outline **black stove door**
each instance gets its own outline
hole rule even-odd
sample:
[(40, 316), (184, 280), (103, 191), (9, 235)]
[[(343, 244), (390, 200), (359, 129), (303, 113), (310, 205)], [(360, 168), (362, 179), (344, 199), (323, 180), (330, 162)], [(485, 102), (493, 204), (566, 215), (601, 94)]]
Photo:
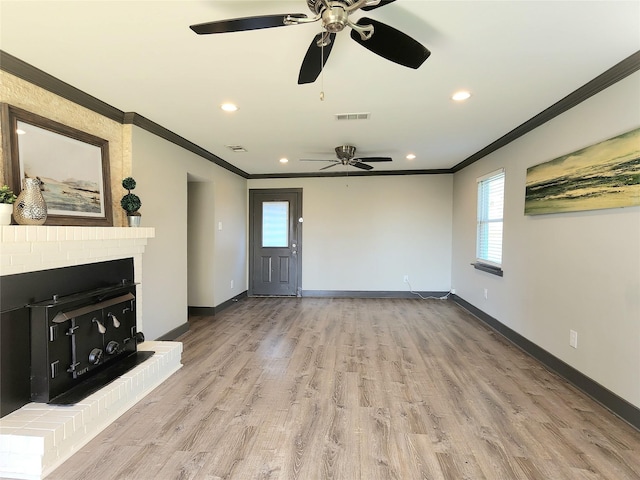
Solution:
[(102, 317), (102, 310), (94, 310), (94, 311), (75, 317), (71, 320), (73, 333), (71, 336), (72, 344), (72, 363), (69, 369), (75, 379), (100, 365), (105, 362), (104, 339), (104, 334), (106, 331)]

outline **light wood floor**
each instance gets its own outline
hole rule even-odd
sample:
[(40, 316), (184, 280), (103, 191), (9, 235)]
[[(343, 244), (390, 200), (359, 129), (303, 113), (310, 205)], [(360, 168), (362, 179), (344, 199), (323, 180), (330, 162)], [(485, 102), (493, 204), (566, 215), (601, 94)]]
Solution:
[(179, 339), (184, 342), (184, 367), (49, 476), (48, 480), (124, 479), (147, 480), (182, 479), (299, 479), (303, 480), (526, 479), (640, 479), (640, 433), (616, 417), (501, 338), (449, 300), (249, 298), (213, 317), (193, 317), (190, 331)]

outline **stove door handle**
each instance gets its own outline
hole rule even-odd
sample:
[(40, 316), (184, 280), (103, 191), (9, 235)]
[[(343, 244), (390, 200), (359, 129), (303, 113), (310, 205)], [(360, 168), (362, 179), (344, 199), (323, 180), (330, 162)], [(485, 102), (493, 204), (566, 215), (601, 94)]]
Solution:
[(106, 333), (107, 329), (106, 328), (98, 319), (94, 317), (92, 321), (93, 322), (97, 324), (98, 329), (99, 333), (103, 334)]
[(119, 328), (121, 323), (120, 322), (113, 313), (109, 312), (107, 315), (108, 317), (112, 319), (113, 325), (115, 328)]

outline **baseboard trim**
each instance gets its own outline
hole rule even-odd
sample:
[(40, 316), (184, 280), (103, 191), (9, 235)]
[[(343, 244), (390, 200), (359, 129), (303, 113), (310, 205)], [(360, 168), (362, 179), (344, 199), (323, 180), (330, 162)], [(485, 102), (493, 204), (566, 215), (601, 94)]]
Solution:
[(326, 290), (301, 290), (301, 297), (318, 297), (341, 298), (397, 298), (401, 299), (412, 298), (420, 299), (421, 297), (430, 298), (439, 298), (448, 294), (448, 291), (421, 292), (397, 291), (348, 291)]
[(183, 324), (166, 333), (160, 337), (155, 340), (158, 341), (172, 341), (176, 339), (180, 336), (185, 333), (189, 330), (189, 326), (188, 322)]
[(214, 307), (204, 307), (188, 306), (188, 312), (189, 316), (213, 316), (218, 313), (233, 305), (243, 299), (247, 297), (247, 291), (245, 291)]
[(537, 345), (457, 295), (453, 295), (449, 298), (476, 317), (523, 351), (531, 356), (553, 371), (619, 417), (640, 431), (640, 409), (617, 395)]
[(188, 315), (191, 316), (213, 316), (215, 313), (215, 307), (199, 307), (189, 306), (188, 309)]

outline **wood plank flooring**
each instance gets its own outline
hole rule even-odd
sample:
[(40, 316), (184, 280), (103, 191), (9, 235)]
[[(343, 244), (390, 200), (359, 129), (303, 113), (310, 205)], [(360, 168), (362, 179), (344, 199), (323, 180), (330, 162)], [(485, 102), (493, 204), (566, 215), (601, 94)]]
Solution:
[(149, 480), (184, 479), (376, 480), (546, 479), (640, 479), (640, 433), (503, 339), (451, 301), (400, 299), (248, 298), (213, 317), (193, 317), (190, 331), (178, 339), (184, 343), (183, 368), (46, 478), (50, 480), (121, 479)]

